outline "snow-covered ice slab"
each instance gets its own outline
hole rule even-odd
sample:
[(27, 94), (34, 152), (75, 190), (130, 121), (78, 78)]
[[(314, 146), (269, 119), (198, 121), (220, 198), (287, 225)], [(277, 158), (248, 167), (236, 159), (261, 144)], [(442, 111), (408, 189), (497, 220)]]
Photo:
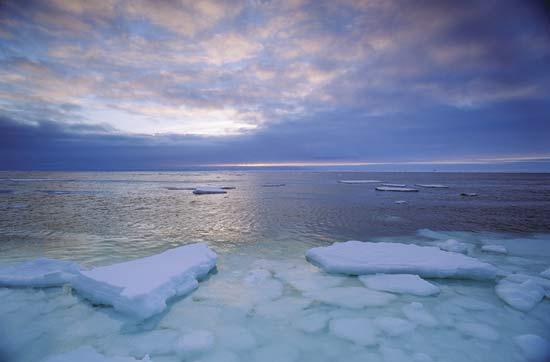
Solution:
[(400, 187), (402, 188), (407, 186), (406, 184), (402, 184), (388, 183), (383, 183), (382, 186), (393, 187)]
[(366, 307), (377, 307), (386, 306), (395, 299), (395, 295), (368, 289), (363, 287), (335, 287), (306, 293), (305, 296), (324, 303), (345, 308), (358, 309)]
[(435, 247), (420, 246), (409, 244), (382, 242), (377, 243), (356, 241), (348, 241), (341, 243), (335, 243), (329, 246), (312, 248), (306, 254), (307, 260), (328, 272), (353, 275), (384, 273), (389, 274), (415, 274), (421, 277), (432, 278), (456, 278), (482, 280), (495, 278), (497, 274), (497, 268), (489, 264), (461, 254), (443, 251)]
[(409, 294), (419, 296), (429, 296), (439, 294), (440, 290), (437, 286), (422, 279), (418, 275), (406, 274), (378, 274), (374, 275), (363, 275), (359, 277), (359, 280), (367, 287), (371, 289), (402, 294)]
[(421, 187), (426, 188), (447, 188), (450, 186), (439, 184), (417, 184), (415, 185)]
[(223, 194), (227, 193), (224, 189), (216, 187), (206, 186), (201, 186), (203, 187), (198, 187), (193, 190), (193, 193), (198, 195), (207, 194)]
[(45, 287), (60, 286), (69, 283), (80, 272), (80, 268), (77, 263), (60, 260), (44, 258), (40, 258), (31, 261), (10, 265), (0, 269), (0, 286), (9, 287)]
[(438, 243), (437, 246), (442, 250), (452, 252), (465, 254), (468, 252), (468, 248), (469, 244), (460, 242), (454, 239), (448, 239), (448, 240)]
[(347, 184), (363, 184), (378, 183), (382, 183), (382, 181), (378, 180), (340, 180), (337, 182)]
[(204, 278), (216, 265), (217, 255), (203, 243), (197, 243), (171, 249), (159, 254), (139, 259), (84, 271), (73, 281), (73, 286), (80, 294), (94, 302), (111, 305), (117, 310), (143, 318), (147, 318), (163, 311), (166, 307), (166, 300), (172, 297), (184, 295), (195, 289), (198, 285), (198, 279)]
[(375, 190), (380, 191), (399, 192), (416, 192), (420, 191), (418, 189), (403, 187), (396, 187), (384, 186), (380, 186), (375, 188), (377, 189)]
[(495, 253), (500, 254), (507, 254), (507, 248), (501, 245), (496, 245), (492, 244), (494, 245), (486, 245), (482, 246), (481, 250), (485, 252)]
[(45, 362), (134, 362), (139, 361), (146, 362), (150, 362), (151, 360), (147, 355), (142, 359), (136, 359), (132, 357), (124, 356), (106, 356), (97, 352), (95, 349), (89, 346), (84, 346), (69, 352), (64, 353), (52, 356), (42, 361)]

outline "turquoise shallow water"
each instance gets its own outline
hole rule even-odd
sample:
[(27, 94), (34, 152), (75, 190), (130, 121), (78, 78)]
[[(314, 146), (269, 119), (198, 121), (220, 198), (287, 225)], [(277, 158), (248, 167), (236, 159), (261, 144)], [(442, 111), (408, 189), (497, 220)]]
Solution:
[[(76, 261), (86, 266), (103, 265), (158, 253), (169, 248), (202, 240), (219, 254), (218, 269), (189, 296), (171, 301), (166, 312), (146, 321), (136, 321), (105, 306), (94, 306), (68, 288), (28, 289), (0, 288), (0, 350), (8, 361), (39, 361), (48, 356), (87, 345), (103, 354), (142, 358), (148, 353), (153, 361), (213, 360), (224, 361), (373, 361), (412, 360), (457, 361), (521, 361), (526, 359), (514, 341), (515, 336), (531, 332), (550, 340), (550, 303), (547, 298), (527, 314), (511, 308), (495, 295), (493, 282), (432, 280), (442, 291), (438, 297), (398, 296), (386, 305), (354, 309), (313, 300), (302, 286), (320, 271), (305, 261), (304, 254), (309, 248), (349, 239), (402, 242), (430, 245), (452, 238), (470, 245), (469, 255), (495, 265), (505, 271), (536, 275), (550, 265), (550, 175), (489, 174), (283, 172), (232, 172), (128, 173), (0, 173), (0, 262), (4, 264), (44, 256)], [(438, 321), (437, 326), (428, 327), (415, 324), (413, 330), (394, 336), (377, 326), (376, 345), (363, 346), (333, 334), (329, 321), (344, 318), (365, 318), (375, 323), (380, 316), (408, 320), (402, 309), (413, 302), (420, 302)], [(375, 179), (391, 183), (442, 183), (449, 189), (422, 189), (417, 193), (375, 192), (375, 184), (351, 185), (337, 183), (341, 179)], [(179, 348), (182, 336), (199, 331), (212, 334), (213, 343), (208, 349), (188, 355)], [(194, 195), (187, 188), (202, 185), (236, 186), (225, 195)], [(267, 271), (265, 285), (279, 285), (273, 288), (247, 284), (247, 277), (259, 269)], [(510, 255), (484, 254), (479, 248), (488, 242), (506, 245)], [(319, 314), (323, 325), (313, 332), (304, 330), (299, 321)], [(345, 277), (340, 286), (361, 287), (356, 277)], [(284, 187), (261, 187), (268, 183), (285, 183)], [(478, 197), (461, 197), (461, 192), (476, 192)]]

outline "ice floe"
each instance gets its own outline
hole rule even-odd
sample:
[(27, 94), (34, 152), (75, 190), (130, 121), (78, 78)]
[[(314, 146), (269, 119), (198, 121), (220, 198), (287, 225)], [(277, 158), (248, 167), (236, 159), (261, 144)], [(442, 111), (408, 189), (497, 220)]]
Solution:
[(398, 204), (405, 204), (408, 202), (405, 200), (397, 200), (393, 203)]
[(375, 188), (378, 191), (398, 192), (416, 192), (420, 191), (418, 189), (403, 187), (395, 187), (383, 186), (379, 186)]
[(436, 327), (439, 323), (437, 319), (428, 311), (424, 307), (422, 303), (417, 302), (413, 302), (402, 307), (402, 311), (408, 319), (417, 324), (422, 326), (431, 328)]
[(398, 187), (402, 188), (407, 186), (406, 184), (402, 184), (388, 183), (383, 183), (382, 186), (393, 187)]
[(418, 275), (406, 274), (377, 274), (373, 275), (365, 275), (359, 276), (359, 280), (368, 288), (377, 290), (402, 294), (409, 294), (419, 296), (429, 296), (438, 294), (441, 290), (437, 286), (420, 278)]
[(161, 312), (166, 308), (166, 300), (172, 297), (184, 295), (195, 289), (198, 285), (198, 279), (204, 278), (216, 265), (216, 254), (203, 243), (197, 243), (171, 249), (159, 254), (126, 262), (105, 266), (83, 271), (73, 280), (72, 285), (80, 294), (94, 302), (113, 306), (116, 310), (145, 318)]
[(283, 183), (268, 183), (266, 184), (262, 184), (262, 187), (282, 187), (287, 185)]
[(514, 341), (521, 351), (523, 355), (528, 361), (533, 362), (546, 362), (550, 360), (550, 344), (548, 341), (537, 335), (531, 334), (527, 334), (523, 335), (515, 336)]
[(409, 244), (382, 242), (347, 241), (340, 243), (335, 243), (329, 246), (312, 248), (306, 254), (306, 259), (329, 273), (337, 273), (355, 275), (383, 273), (390, 274), (415, 274), (421, 277), (432, 278), (456, 278), (481, 280), (486, 279), (494, 279), (497, 274), (497, 268), (487, 263), (461, 254), (443, 251), (436, 247), (420, 246)]
[(494, 341), (498, 340), (500, 337), (499, 333), (495, 329), (488, 325), (480, 323), (472, 322), (461, 322), (456, 324), (456, 328), (464, 335), (471, 337), (487, 340)]
[(366, 307), (370, 307), (385, 306), (395, 299), (395, 296), (391, 294), (367, 289), (363, 287), (336, 287), (310, 292), (305, 294), (306, 297), (328, 304), (346, 308), (359, 309)]
[(329, 329), (332, 334), (340, 338), (350, 341), (359, 345), (368, 346), (378, 344), (377, 336), (379, 332), (370, 319), (358, 317), (356, 318), (337, 318), (330, 321), (329, 325)]
[(10, 265), (0, 269), (0, 286), (31, 287), (43, 287), (60, 286), (71, 282), (80, 271), (79, 265), (75, 263), (66, 261), (44, 258), (40, 258), (31, 261)]
[(184, 334), (178, 341), (176, 347), (177, 353), (187, 358), (189, 358), (208, 351), (212, 349), (214, 345), (215, 337), (211, 332), (204, 330), (197, 330), (199, 331), (194, 331)]
[(401, 335), (407, 333), (412, 332), (416, 328), (415, 324), (408, 321), (400, 318), (390, 317), (379, 317), (374, 319), (374, 324), (381, 330), (388, 335), (393, 337)]
[(508, 251), (507, 251), (506, 247), (505, 247), (501, 245), (489, 244), (491, 245), (483, 245), (481, 249), (482, 251), (487, 252), (499, 254), (507, 254)]
[(469, 248), (469, 244), (460, 242), (454, 239), (449, 239), (445, 241), (437, 243), (437, 245), (441, 250), (458, 253), (467, 254)]
[(550, 268), (549, 268), (545, 270), (540, 273), (541, 276), (545, 278), (549, 278), (550, 280)]
[(193, 190), (193, 193), (198, 195), (207, 194), (223, 194), (227, 193), (227, 191), (221, 188), (209, 186), (200, 186), (202, 187), (198, 187)]
[(337, 181), (340, 183), (347, 184), (363, 184), (378, 183), (382, 183), (382, 181), (378, 180), (373, 180), (367, 179), (365, 180), (341, 180)]
[(528, 311), (534, 308), (545, 296), (545, 290), (538, 284), (532, 280), (528, 280), (521, 282), (517, 282), (513, 281), (508, 278), (499, 281), (495, 289), (496, 294), (505, 302), (516, 309), (523, 311)]
[(109, 356), (109, 357), (99, 353), (93, 348), (89, 346), (84, 346), (69, 352), (67, 352), (52, 356), (42, 361), (45, 362), (137, 362), (135, 361), (149, 362), (152, 360), (147, 356), (139, 360), (132, 357), (124, 356)]
[(460, 196), (469, 197), (475, 197), (479, 195), (476, 193), (468, 192), (464, 192), (460, 194)]
[(439, 184), (417, 184), (415, 185), (421, 187), (426, 188), (447, 188), (450, 186)]

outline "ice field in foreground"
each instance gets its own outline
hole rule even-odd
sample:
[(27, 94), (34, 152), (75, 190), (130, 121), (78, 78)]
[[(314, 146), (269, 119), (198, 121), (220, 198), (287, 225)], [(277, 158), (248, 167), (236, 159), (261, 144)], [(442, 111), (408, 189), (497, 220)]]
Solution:
[[(435, 253), (453, 264), (453, 278), (432, 278), (425, 280), (416, 274), (370, 274), (359, 277), (328, 273), (306, 261), (304, 255), (311, 246), (281, 243), (245, 245), (231, 251), (218, 251), (217, 272), (201, 282), (201, 286), (184, 298), (172, 298), (163, 312), (145, 320), (137, 319), (110, 306), (92, 304), (76, 289), (58, 287), (40, 288), (0, 287), (0, 359), (17, 362), (114, 361), (118, 362), (235, 361), (450, 361), (546, 361), (550, 355), (550, 302), (547, 297), (550, 280), (539, 274), (548, 269), (550, 258), (544, 255), (520, 255), (514, 247), (506, 254), (482, 252), (482, 246), (499, 244), (505, 238), (495, 234), (443, 233), (424, 230), (420, 236), (384, 238), (381, 243), (363, 243), (371, 252), (373, 244), (392, 250), (394, 260), (399, 256), (408, 264), (404, 251), (421, 250), (415, 254), (419, 259)], [(470, 245), (467, 255), (443, 251), (432, 245), (450, 239)], [(456, 279), (458, 268), (462, 268), (464, 260), (467, 266), (482, 265), (482, 280)], [(544, 251), (550, 236), (539, 235), (528, 239), (527, 245)], [(156, 290), (155, 283), (137, 283), (129, 290), (138, 293)], [(142, 261), (143, 270), (134, 280), (148, 281), (148, 275), (158, 273)], [(509, 303), (514, 297), (533, 302), (528, 310), (515, 307)], [(129, 265), (130, 261), (104, 268), (106, 275)], [(497, 291), (502, 282), (512, 287), (508, 296)], [(367, 253), (355, 250), (355, 261), (362, 259)], [(417, 244), (417, 249), (402, 249), (406, 242)], [(443, 270), (432, 262), (428, 265), (430, 270)], [(464, 277), (471, 277), (472, 270), (465, 268)], [(317, 249), (333, 251), (332, 247), (347, 242)], [(343, 252), (344, 261), (349, 261), (349, 253)], [(159, 270), (164, 263), (155, 262)]]

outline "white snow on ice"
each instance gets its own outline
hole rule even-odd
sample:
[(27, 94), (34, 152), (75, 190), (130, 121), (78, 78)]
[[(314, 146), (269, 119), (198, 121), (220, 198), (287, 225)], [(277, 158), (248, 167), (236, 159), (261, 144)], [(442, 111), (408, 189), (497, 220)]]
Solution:
[(431, 283), (424, 280), (417, 275), (407, 274), (376, 274), (374, 275), (365, 275), (359, 276), (359, 280), (368, 288), (377, 290), (402, 294), (408, 294), (420, 296), (429, 296), (438, 294), (440, 291), (439, 287)]

